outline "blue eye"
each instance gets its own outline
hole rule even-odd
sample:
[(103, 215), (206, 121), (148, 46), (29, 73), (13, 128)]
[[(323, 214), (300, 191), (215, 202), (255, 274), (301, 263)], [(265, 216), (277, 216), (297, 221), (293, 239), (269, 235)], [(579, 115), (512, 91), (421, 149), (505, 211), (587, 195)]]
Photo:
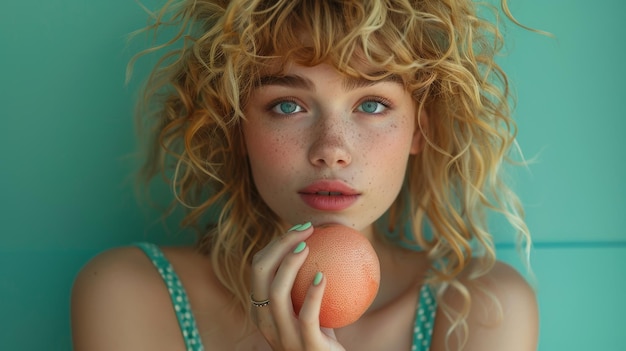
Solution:
[(303, 111), (303, 108), (296, 103), (297, 102), (289, 101), (281, 101), (272, 107), (272, 111), (281, 114), (291, 114)]
[(383, 103), (377, 101), (371, 100), (367, 100), (369, 101), (365, 101), (359, 105), (357, 109), (362, 112), (373, 114), (383, 113), (382, 112), (388, 107), (383, 104)]

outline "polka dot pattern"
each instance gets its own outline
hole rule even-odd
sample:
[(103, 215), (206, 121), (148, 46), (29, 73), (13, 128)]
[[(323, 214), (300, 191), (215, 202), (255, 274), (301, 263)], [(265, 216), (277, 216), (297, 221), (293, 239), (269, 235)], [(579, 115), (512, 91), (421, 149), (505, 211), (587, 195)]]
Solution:
[[(187, 351), (204, 351), (203, 347), (186, 293), (183, 286), (174, 270), (161, 251), (156, 245), (149, 243), (136, 243), (135, 245), (144, 251), (147, 256), (149, 257), (163, 279), (169, 292), (184, 339), (186, 345)], [(420, 290), (414, 325), (412, 351), (428, 351), (430, 346), (437, 306), (433, 291), (428, 284), (424, 284)]]
[(160, 249), (156, 245), (149, 243), (136, 243), (135, 245), (144, 251), (157, 269), (168, 289), (173, 305), (184, 339), (186, 345), (187, 351), (202, 351), (204, 350), (191, 309), (186, 292), (179, 278), (173, 269), (170, 263), (165, 257)]
[(412, 351), (429, 351), (430, 346), (437, 306), (436, 300), (432, 291), (432, 290), (428, 284), (423, 284), (420, 290), (419, 297), (419, 302), (417, 307), (413, 335)]

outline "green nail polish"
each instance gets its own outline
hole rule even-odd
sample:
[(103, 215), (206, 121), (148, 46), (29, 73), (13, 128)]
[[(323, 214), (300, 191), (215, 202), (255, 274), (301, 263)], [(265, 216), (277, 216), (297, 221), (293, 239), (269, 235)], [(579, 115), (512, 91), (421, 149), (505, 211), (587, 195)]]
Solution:
[(296, 247), (293, 252), (294, 253), (296, 254), (301, 252), (305, 249), (306, 245), (307, 244), (303, 241), (296, 246)]
[(317, 272), (315, 276), (313, 281), (313, 285), (316, 286), (320, 284), (323, 277), (323, 276), (322, 272)]
[(298, 230), (302, 225), (303, 224), (299, 224), (295, 225), (287, 231), (290, 232), (296, 230)]
[(297, 229), (299, 231), (303, 231), (311, 227), (312, 225), (312, 223), (311, 222), (307, 222), (303, 224)]
[(288, 232), (296, 231), (300, 232), (305, 230), (311, 227), (312, 223), (311, 222), (307, 222), (303, 224), (298, 224), (289, 229)]

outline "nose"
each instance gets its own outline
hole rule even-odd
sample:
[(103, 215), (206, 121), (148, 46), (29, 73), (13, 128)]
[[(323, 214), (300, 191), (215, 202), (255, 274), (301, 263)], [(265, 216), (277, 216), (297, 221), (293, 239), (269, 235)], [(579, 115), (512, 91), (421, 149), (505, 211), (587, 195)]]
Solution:
[(328, 118), (322, 118), (317, 124), (313, 137), (314, 139), (309, 151), (309, 161), (315, 166), (319, 167), (340, 168), (348, 166), (352, 160), (352, 155), (349, 142), (349, 130), (351, 129), (339, 120), (335, 120)]

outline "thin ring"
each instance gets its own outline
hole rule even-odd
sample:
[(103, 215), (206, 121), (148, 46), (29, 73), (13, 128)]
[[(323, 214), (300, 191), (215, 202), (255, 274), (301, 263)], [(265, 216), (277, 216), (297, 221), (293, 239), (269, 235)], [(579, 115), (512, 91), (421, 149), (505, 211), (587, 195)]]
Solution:
[(264, 307), (269, 305), (270, 301), (269, 299), (258, 301), (253, 298), (253, 294), (251, 292), (250, 296), (250, 300), (252, 304), (256, 307)]

